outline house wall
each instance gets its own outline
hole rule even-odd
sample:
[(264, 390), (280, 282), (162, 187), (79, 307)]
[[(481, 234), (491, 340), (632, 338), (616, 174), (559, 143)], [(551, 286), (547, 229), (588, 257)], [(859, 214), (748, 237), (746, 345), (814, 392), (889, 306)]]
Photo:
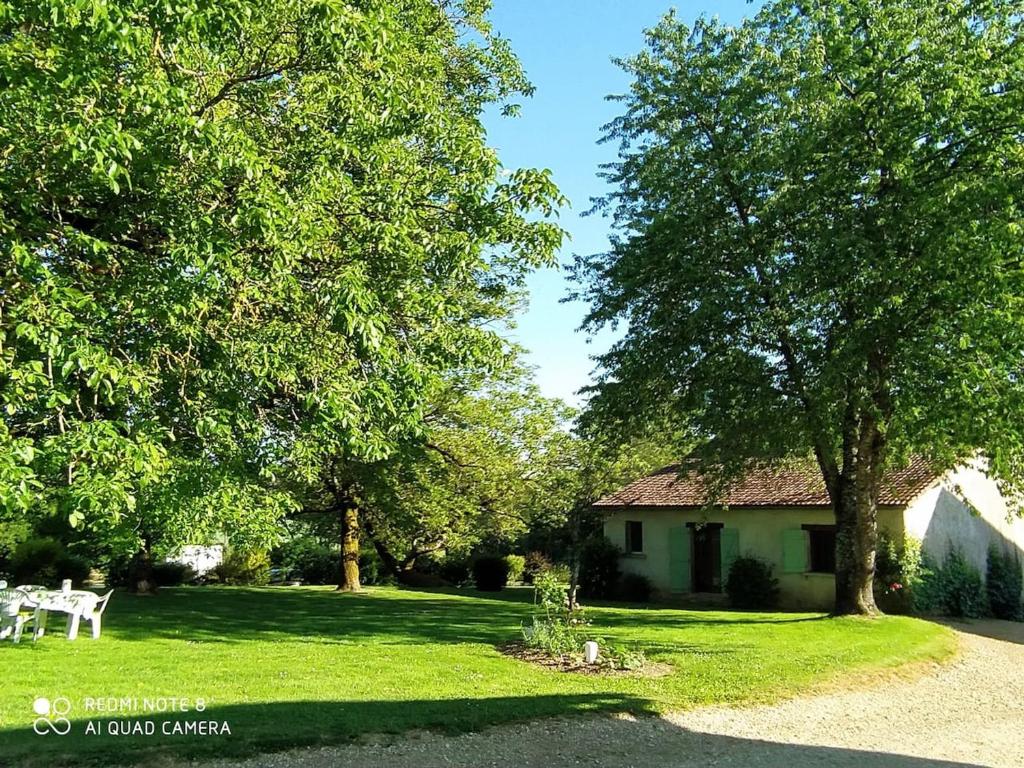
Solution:
[[(644, 533), (644, 553), (637, 555), (623, 555), (620, 561), (621, 571), (646, 576), (662, 597), (671, 597), (669, 543), (669, 529), (691, 522), (717, 522), (739, 531), (739, 554), (757, 556), (771, 563), (779, 580), (782, 605), (788, 608), (814, 610), (830, 610), (834, 603), (834, 575), (818, 573), (783, 573), (783, 531), (797, 529), (806, 524), (833, 524), (834, 516), (830, 508), (788, 508), (742, 508), (706, 513), (700, 510), (676, 508), (632, 508), (616, 510), (607, 515), (604, 525), (605, 536), (620, 549), (625, 549), (625, 521), (642, 521)], [(902, 509), (884, 508), (879, 511), (879, 526), (896, 536), (903, 536)]]
[(1010, 512), (995, 482), (984, 474), (982, 463), (976, 463), (956, 469), (910, 504), (905, 511), (906, 533), (922, 542), (922, 550), (938, 562), (942, 562), (953, 547), (958, 548), (967, 560), (985, 576), (988, 550), (993, 545), (1015, 552), (1024, 560), (1024, 520)]
[(168, 558), (168, 561), (181, 563), (189, 566), (199, 575), (205, 575), (223, 562), (224, 556), (224, 548), (220, 545), (203, 546), (199, 545), (183, 546), (179, 553), (172, 557)]

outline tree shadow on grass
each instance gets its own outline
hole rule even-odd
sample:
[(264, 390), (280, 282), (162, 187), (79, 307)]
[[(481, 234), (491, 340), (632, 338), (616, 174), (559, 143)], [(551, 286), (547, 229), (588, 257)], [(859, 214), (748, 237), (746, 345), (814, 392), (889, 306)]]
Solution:
[[(168, 715), (131, 715), (126, 719), (96, 718), (97, 735), (85, 735), (86, 723), (77, 719), (66, 737), (37, 736), (29, 726), (0, 731), (5, 748), (2, 758), (25, 768), (114, 765), (172, 765), (178, 761), (250, 756), (310, 745), (338, 746), (325, 752), (301, 753), (292, 758), (293, 764), (338, 768), (386, 764), (469, 768), (484, 765), (552, 766), (590, 764), (610, 768), (655, 765), (682, 768), (765, 766), (769, 768), (844, 768), (969, 768), (973, 764), (919, 758), (879, 751), (782, 743), (726, 736), (691, 730), (653, 716), (647, 701), (627, 696), (597, 694), (440, 700), (319, 702), (305, 701), (211, 707), (200, 713)], [(499, 730), (484, 730), (454, 742), (443, 742), (443, 733), (477, 731), (495, 723), (555, 716), (574, 716), (625, 711), (640, 718), (571, 717)], [(177, 733), (189, 722), (212, 721), (218, 724), (216, 734)], [(280, 756), (254, 760), (249, 766), (286, 764)], [(381, 738), (382, 734), (398, 734), (415, 729), (420, 732), (418, 738)], [(121, 730), (152, 730), (152, 735), (117, 735)], [(423, 735), (423, 729), (440, 732)], [(223, 733), (225, 722), (231, 735)]]
[[(497, 645), (516, 637), (532, 612), (532, 603), (518, 595), (510, 600), (486, 593), (455, 591), (374, 590), (357, 594), (337, 593), (327, 588), (277, 588), (201, 587), (163, 590), (157, 597), (140, 597), (121, 592), (115, 595), (104, 618), (104, 635), (120, 640), (141, 641), (163, 638), (200, 642), (237, 643), (251, 640), (312, 638), (320, 642), (355, 643), (370, 641), (380, 645), (419, 643), (476, 643)], [(824, 617), (780, 617), (776, 614), (737, 614), (735, 618), (680, 611), (621, 612), (601, 609), (594, 617), (602, 629), (614, 630), (634, 628), (671, 630), (736, 623), (769, 625), (818, 620)]]
[[(0, 765), (18, 765), (24, 768), (163, 763), (165, 755), (188, 759), (252, 755), (301, 746), (348, 743), (367, 734), (385, 735), (425, 729), (449, 734), (477, 730), (498, 723), (527, 719), (598, 712), (629, 712), (642, 716), (652, 711), (646, 700), (624, 695), (600, 693), (511, 697), (378, 701), (303, 701), (209, 706), (199, 713), (192, 704), (189, 712), (156, 714), (146, 710), (141, 696), (132, 706), (137, 710), (114, 716), (90, 710), (86, 699), (71, 701), (71, 729), (66, 735), (38, 734), (33, 727), (32, 702), (26, 701), (22, 727), (0, 730)], [(215, 727), (205, 726), (206, 734), (199, 733), (198, 722), (217, 723)]]

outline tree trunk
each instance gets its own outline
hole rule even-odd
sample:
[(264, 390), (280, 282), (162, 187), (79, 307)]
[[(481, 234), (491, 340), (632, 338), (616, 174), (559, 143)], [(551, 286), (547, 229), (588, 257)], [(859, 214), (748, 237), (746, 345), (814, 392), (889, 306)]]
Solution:
[(375, 534), (375, 531), (369, 519), (364, 521), (364, 529), (380, 559), (386, 573), (393, 577), (398, 578), (404, 566), (397, 559), (378, 538)]
[(155, 594), (157, 587), (153, 574), (152, 551), (151, 553), (152, 544), (149, 538), (144, 538), (142, 546), (132, 559), (129, 565), (129, 591), (138, 594)]
[(874, 461), (865, 466), (860, 461), (855, 468), (845, 468), (839, 483), (839, 497), (834, 503), (836, 523), (835, 615), (877, 615), (879, 611), (875, 603), (873, 589), (877, 542), (877, 500), (880, 483), (880, 470)]
[(337, 591), (357, 592), (361, 590), (359, 567), (359, 509), (354, 503), (347, 503), (341, 507), (341, 543), (340, 576)]

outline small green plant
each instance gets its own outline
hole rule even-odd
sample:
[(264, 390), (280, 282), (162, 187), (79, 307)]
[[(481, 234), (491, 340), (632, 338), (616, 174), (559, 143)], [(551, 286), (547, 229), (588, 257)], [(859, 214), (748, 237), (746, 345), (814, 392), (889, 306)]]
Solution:
[(632, 671), (642, 669), (647, 663), (646, 657), (643, 651), (637, 648), (619, 644), (605, 645), (601, 642), (599, 660), (606, 667), (617, 670)]
[(536, 575), (534, 585), (534, 599), (537, 609), (530, 624), (523, 627), (523, 637), (527, 645), (560, 660), (581, 655), (586, 638), (586, 630), (590, 623), (581, 609), (570, 609), (568, 604), (567, 587), (550, 570)]
[(774, 577), (772, 565), (756, 557), (743, 556), (736, 558), (733, 562), (726, 580), (725, 590), (733, 607), (745, 609), (770, 609), (778, 603), (779, 593), (778, 579)]
[(1024, 620), (1024, 610), (1022, 606), (1021, 595), (1023, 574), (1020, 559), (1015, 553), (1007, 552), (993, 545), (988, 552), (986, 588), (991, 613), (995, 618), (1019, 621)]

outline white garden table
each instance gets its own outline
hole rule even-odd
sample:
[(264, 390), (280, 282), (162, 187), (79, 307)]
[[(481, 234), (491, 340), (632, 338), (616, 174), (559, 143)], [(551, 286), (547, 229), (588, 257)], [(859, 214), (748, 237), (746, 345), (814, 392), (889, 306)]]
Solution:
[(37, 588), (26, 589), (30, 599), (26, 606), (35, 608), (34, 623), (34, 640), (44, 636), (48, 613), (52, 611), (68, 614), (67, 633), (67, 640), (76, 640), (82, 615), (92, 615), (101, 597), (93, 592), (78, 590), (62, 591)]

